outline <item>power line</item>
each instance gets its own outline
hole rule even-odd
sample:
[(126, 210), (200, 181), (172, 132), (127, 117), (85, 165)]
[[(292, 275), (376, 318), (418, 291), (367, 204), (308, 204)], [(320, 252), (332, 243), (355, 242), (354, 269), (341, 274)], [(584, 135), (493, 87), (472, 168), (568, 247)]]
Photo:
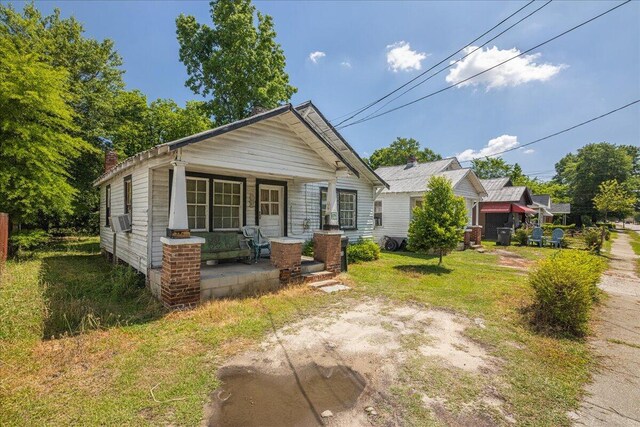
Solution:
[(603, 12), (559, 34), (508, 59), (458, 82), (426, 95), (409, 102), (364, 119), (364, 118), (354, 122), (342, 126), (338, 126), (338, 129), (342, 129), (348, 127), (365, 122), (390, 113), (406, 107), (455, 87), (461, 84), (477, 77), (502, 65), (526, 54), (559, 38), (601, 17), (630, 2), (632, 0), (626, 0), (626, 1)]
[(439, 62), (389, 93), (378, 99), (356, 110), (338, 117), (335, 120), (351, 114), (351, 116), (337, 124), (336, 126), (339, 126), (353, 118), (405, 87), (436, 67), (440, 65), (460, 52), (468, 46), (472, 44), (492, 31), (517, 14), (524, 9), (533, 4), (535, 0), (532, 0), (514, 12), (485, 32), (467, 44)]
[(476, 47), (465, 55), (453, 62), (449, 64), (427, 77), (423, 80), (415, 84), (390, 100), (368, 115), (363, 118), (364, 119), (371, 117), (388, 105), (403, 96), (410, 91), (425, 83), (442, 72), (450, 68), (463, 60), (482, 48), (519, 24), (541, 10), (553, 1), (549, 0), (538, 8), (525, 16), (516, 22), (485, 42), (481, 45)]
[[(629, 107), (640, 102), (640, 98), (629, 103), (608, 112), (598, 116), (559, 131), (541, 138), (535, 140), (509, 149), (486, 156), (481, 157), (483, 158), (492, 157), (523, 148), (551, 138), (567, 132), (574, 129), (595, 121), (605, 117)], [(466, 161), (461, 161), (461, 163), (470, 162), (473, 160), (464, 160)]]

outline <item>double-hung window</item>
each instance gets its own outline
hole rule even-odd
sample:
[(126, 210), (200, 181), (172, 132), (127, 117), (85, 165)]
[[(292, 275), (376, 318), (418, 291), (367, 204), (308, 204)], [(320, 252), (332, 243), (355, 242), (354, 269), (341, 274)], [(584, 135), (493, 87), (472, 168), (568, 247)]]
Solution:
[[(353, 229), (357, 229), (357, 191), (353, 190), (345, 190), (337, 189), (338, 203), (338, 215), (340, 228), (346, 230)], [(320, 223), (321, 229), (324, 224), (327, 199), (327, 191), (324, 187), (321, 191), (321, 202)]]
[(209, 211), (208, 207), (209, 203), (209, 180), (205, 178), (193, 178), (189, 177), (186, 179), (187, 189), (187, 206), (188, 226), (190, 230), (197, 231), (208, 231), (208, 219)]
[(242, 209), (242, 194), (243, 196), (242, 182), (214, 179), (213, 182), (214, 187), (213, 196), (213, 229), (237, 229), (241, 227)]
[(111, 186), (107, 185), (105, 189), (105, 213), (106, 217), (105, 222), (105, 226), (108, 227), (110, 226), (111, 206)]
[(383, 226), (382, 221), (382, 201), (375, 201), (374, 204), (374, 226), (379, 227)]
[(124, 213), (129, 215), (130, 224), (132, 221), (132, 178), (130, 174), (129, 176), (125, 177), (123, 182), (124, 186)]

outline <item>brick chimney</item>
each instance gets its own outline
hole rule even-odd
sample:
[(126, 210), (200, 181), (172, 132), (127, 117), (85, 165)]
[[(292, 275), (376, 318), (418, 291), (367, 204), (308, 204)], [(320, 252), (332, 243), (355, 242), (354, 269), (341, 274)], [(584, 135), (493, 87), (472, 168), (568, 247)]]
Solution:
[(115, 167), (118, 163), (117, 153), (112, 149), (108, 149), (105, 154), (104, 169), (105, 173)]
[(405, 165), (405, 169), (408, 169), (417, 165), (418, 164), (417, 160), (415, 156), (412, 155), (408, 157), (406, 167)]

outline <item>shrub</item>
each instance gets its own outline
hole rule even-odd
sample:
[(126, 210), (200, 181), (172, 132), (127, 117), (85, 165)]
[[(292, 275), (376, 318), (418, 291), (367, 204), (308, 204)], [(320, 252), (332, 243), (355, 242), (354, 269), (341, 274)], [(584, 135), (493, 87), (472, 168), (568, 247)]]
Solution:
[(524, 227), (520, 228), (518, 228), (515, 232), (514, 236), (515, 240), (518, 244), (522, 246), (526, 246), (527, 245), (527, 241), (530, 234), (530, 230)]
[(314, 243), (313, 239), (304, 242), (302, 248), (302, 255), (306, 256), (310, 256), (310, 257), (314, 255)]
[(542, 227), (545, 230), (552, 230), (558, 228), (564, 230), (564, 231), (573, 230), (575, 229), (575, 224), (564, 225), (554, 224), (550, 224), (546, 223), (548, 224), (543, 224)]
[(579, 218), (581, 218), (581, 224), (585, 227), (590, 227), (594, 224), (593, 223), (591, 216), (587, 215), (583, 215)]
[(535, 322), (537, 326), (564, 334), (579, 336), (586, 334), (592, 305), (597, 298), (597, 283), (604, 268), (603, 260), (584, 252), (567, 250), (562, 251), (547, 259), (540, 261), (537, 266), (529, 275), (529, 281), (534, 291), (534, 304)]
[(12, 247), (19, 253), (26, 251), (31, 251), (44, 247), (50, 240), (50, 236), (46, 231), (38, 229), (32, 230), (24, 230), (12, 234), (10, 240)]
[(599, 254), (601, 249), (602, 244), (601, 235), (601, 230), (597, 228), (585, 228), (583, 231), (583, 238), (586, 246), (589, 251), (594, 253)]
[(610, 230), (613, 229), (615, 229), (615, 224), (610, 222), (597, 222), (596, 225), (598, 227), (605, 227)]
[(348, 261), (351, 263), (356, 263), (364, 261), (371, 261), (379, 259), (380, 253), (380, 247), (372, 240), (364, 239), (360, 238), (355, 244), (350, 244), (347, 248)]

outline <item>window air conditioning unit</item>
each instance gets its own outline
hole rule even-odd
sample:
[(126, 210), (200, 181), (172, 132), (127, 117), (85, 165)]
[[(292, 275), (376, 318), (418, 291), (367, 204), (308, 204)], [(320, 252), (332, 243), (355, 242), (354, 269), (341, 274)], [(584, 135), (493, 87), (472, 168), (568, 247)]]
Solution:
[(122, 232), (127, 232), (131, 231), (131, 222), (129, 214), (118, 215), (112, 216), (110, 222), (112, 230), (117, 233)]

